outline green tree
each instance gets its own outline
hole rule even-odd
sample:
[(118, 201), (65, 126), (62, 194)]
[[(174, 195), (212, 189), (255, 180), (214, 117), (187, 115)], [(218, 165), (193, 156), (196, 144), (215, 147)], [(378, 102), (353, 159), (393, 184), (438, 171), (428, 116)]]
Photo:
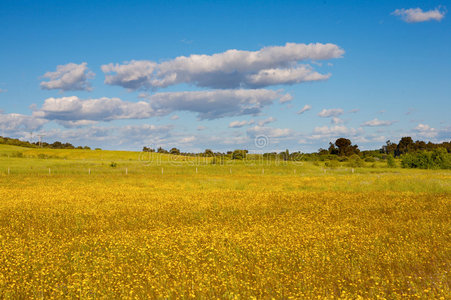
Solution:
[(248, 150), (235, 150), (234, 152), (233, 150), (232, 157), (230, 158), (238, 160), (242, 160), (246, 157), (247, 151)]
[(395, 156), (399, 156), (406, 153), (410, 150), (412, 150), (412, 147), (414, 143), (411, 137), (402, 137), (398, 144), (395, 152)]
[(210, 157), (214, 156), (214, 152), (210, 149), (207, 149), (204, 151), (204, 155), (208, 157)]
[(171, 148), (169, 152), (171, 154), (176, 155), (180, 155), (180, 150), (174, 147), (175, 148)]
[[(335, 141), (335, 145), (338, 149), (337, 148), (338, 153), (336, 153), (340, 156), (350, 156), (356, 154), (358, 154), (360, 151), (357, 145), (352, 145), (351, 141), (348, 139), (344, 138), (340, 138)], [(331, 149), (331, 148), (332, 147), (328, 148)]]

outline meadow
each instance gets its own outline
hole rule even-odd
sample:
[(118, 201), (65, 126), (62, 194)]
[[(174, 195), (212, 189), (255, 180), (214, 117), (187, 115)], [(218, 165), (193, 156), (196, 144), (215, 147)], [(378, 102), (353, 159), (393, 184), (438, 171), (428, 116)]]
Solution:
[(133, 152), (108, 151), (32, 149), (0, 145), (0, 298), (82, 298), (87, 299), (136, 298), (216, 298), (225, 299), (248, 298), (386, 298), (390, 299), (413, 298), (448, 298), (451, 294), (451, 172), (442, 170), (414, 170), (387, 167), (382, 163), (369, 167), (351, 169), (343, 167), (328, 170), (323, 163), (264, 161), (230, 161), (214, 166), (209, 159)]

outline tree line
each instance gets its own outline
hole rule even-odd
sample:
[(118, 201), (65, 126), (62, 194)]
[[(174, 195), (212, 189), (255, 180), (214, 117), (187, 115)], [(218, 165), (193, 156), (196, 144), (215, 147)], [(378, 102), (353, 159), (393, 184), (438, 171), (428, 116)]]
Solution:
[[(356, 144), (353, 144), (350, 139), (342, 138), (335, 139), (334, 143), (330, 142), (327, 149), (321, 148), (316, 152), (311, 153), (291, 152), (288, 149), (280, 152), (268, 152), (258, 156), (251, 154), (245, 149), (237, 149), (232, 151), (222, 152), (214, 152), (210, 148), (200, 153), (186, 152), (181, 152), (179, 148), (173, 147), (169, 150), (159, 147), (155, 149), (148, 147), (143, 147), (142, 151), (176, 155), (191, 156), (212, 157), (212, 163), (226, 159), (236, 160), (251, 159), (255, 159), (259, 157), (270, 160), (297, 161), (329, 161), (328, 164), (334, 164), (333, 161), (344, 162), (354, 166), (362, 166), (364, 162), (374, 162), (377, 160), (386, 160), (389, 167), (396, 166), (395, 158), (401, 161), (401, 167), (410, 168), (437, 169), (438, 168), (451, 169), (451, 142), (434, 143), (417, 140), (415, 141), (410, 137), (402, 137), (398, 143), (394, 143), (389, 140), (379, 150), (369, 150), (361, 151)], [(75, 146), (70, 143), (64, 143), (57, 141), (52, 143), (42, 142), (30, 142), (17, 139), (0, 136), (0, 144), (4, 144), (32, 148), (67, 149), (81, 149), (90, 150), (91, 148), (87, 146)]]
[[(374, 150), (367, 150), (361, 151), (357, 145), (352, 143), (350, 139), (341, 137), (337, 139), (334, 143), (330, 142), (327, 149), (321, 148), (316, 152), (311, 153), (293, 152), (288, 151), (263, 153), (261, 157), (270, 160), (299, 161), (327, 161), (325, 166), (334, 166), (340, 162), (347, 162), (348, 166), (357, 167), (363, 166), (365, 161), (374, 163), (377, 160), (385, 160), (388, 167), (396, 167), (396, 162), (395, 158), (400, 159), (402, 167), (409, 168), (438, 169), (436, 168), (451, 169), (451, 142), (436, 143), (420, 141), (415, 141), (410, 137), (402, 137), (398, 143), (394, 143), (389, 140), (380, 149)], [(180, 149), (174, 147), (167, 151), (161, 147), (153, 149), (144, 146), (143, 151), (188, 156), (214, 157), (213, 162), (215, 162), (219, 159), (226, 159), (239, 160), (256, 158), (254, 154), (249, 154), (249, 151), (244, 149), (237, 149), (233, 151), (221, 152), (213, 152), (210, 148), (201, 153), (191, 153), (181, 152)]]
[(17, 146), (31, 148), (40, 148), (61, 149), (81, 149), (90, 150), (91, 148), (87, 146), (75, 146), (70, 143), (63, 143), (58, 141), (52, 142), (54, 143), (40, 142), (36, 142), (22, 141), (18, 139), (11, 138), (5, 137), (0, 136), (0, 144), (12, 145)]

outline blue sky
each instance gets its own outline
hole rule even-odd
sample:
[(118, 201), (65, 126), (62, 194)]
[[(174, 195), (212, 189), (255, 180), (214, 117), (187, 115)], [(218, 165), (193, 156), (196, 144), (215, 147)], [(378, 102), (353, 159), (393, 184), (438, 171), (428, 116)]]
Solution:
[[(59, 141), (108, 149), (140, 150), (144, 146), (178, 147), (183, 151), (200, 151), (207, 148), (220, 151), (246, 148), (255, 151), (289, 150), (306, 152), (314, 151), (339, 137), (347, 137), (364, 149), (377, 149), (388, 140), (397, 141), (403, 136), (438, 142), (451, 139), (451, 25), (448, 13), (449, 1), (175, 1), (9, 1), (1, 0), (0, 8), (0, 129), (2, 135), (36, 141), (39, 134), (47, 141)], [(265, 143), (256, 145), (257, 138)]]

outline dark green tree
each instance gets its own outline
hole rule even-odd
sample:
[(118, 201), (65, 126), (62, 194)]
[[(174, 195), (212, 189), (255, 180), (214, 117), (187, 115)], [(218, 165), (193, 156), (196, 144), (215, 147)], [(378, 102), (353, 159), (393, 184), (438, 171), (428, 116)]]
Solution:
[(413, 145), (414, 143), (411, 137), (402, 137), (398, 144), (395, 152), (395, 156), (399, 156), (408, 152), (410, 151), (408, 150), (413, 150)]
[(344, 138), (340, 138), (335, 141), (335, 145), (338, 149), (338, 155), (341, 156), (350, 156), (354, 154), (358, 154), (360, 151), (357, 145), (352, 145), (351, 141), (348, 139)]
[(169, 152), (171, 154), (176, 155), (180, 155), (180, 150), (174, 147), (175, 148), (171, 148)]

